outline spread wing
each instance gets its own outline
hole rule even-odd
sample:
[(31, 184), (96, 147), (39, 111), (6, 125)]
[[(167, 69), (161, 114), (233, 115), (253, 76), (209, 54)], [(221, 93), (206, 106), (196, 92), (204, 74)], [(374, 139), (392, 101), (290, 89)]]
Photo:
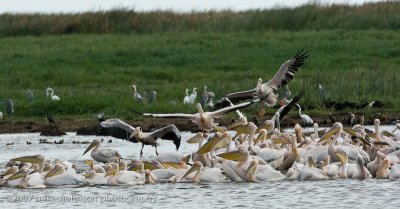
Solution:
[[(281, 121), (283, 117), (294, 107), (296, 103), (300, 101), (304, 95), (304, 94), (305, 93), (301, 92), (299, 93), (291, 100), (285, 105), (284, 104), (283, 108), (278, 110), (279, 114), (279, 118)], [(280, 110), (282, 111), (279, 112), (279, 110)]]
[(195, 114), (185, 114), (181, 113), (171, 114), (156, 114), (148, 113), (144, 113), (143, 116), (155, 117), (160, 118), (176, 118), (191, 119), (195, 118)]
[(121, 120), (116, 118), (112, 118), (114, 119), (109, 119), (104, 121), (99, 124), (98, 129), (97, 136), (111, 136), (113, 137), (131, 141), (132, 142), (137, 143), (138, 141), (136, 137), (130, 138), (129, 137), (132, 133), (134, 130), (134, 128), (128, 124)]
[(286, 84), (293, 79), (294, 75), (298, 70), (298, 68), (302, 66), (303, 65), (305, 60), (308, 56), (308, 52), (304, 52), (304, 49), (300, 49), (302, 50), (298, 50), (294, 57), (291, 59), (282, 64), (280, 68), (273, 78), (267, 82), (267, 85), (276, 90), (280, 88)]
[(167, 140), (172, 140), (175, 145), (177, 150), (179, 149), (181, 140), (181, 134), (175, 125), (172, 124), (162, 128), (155, 131), (151, 134), (155, 139), (159, 138)]
[(210, 112), (210, 116), (218, 118), (218, 117), (222, 116), (222, 115), (236, 110), (239, 109), (245, 108), (259, 101), (260, 100), (253, 100), (249, 102), (242, 103), (238, 105), (226, 107), (222, 109), (212, 112)]
[(230, 102), (225, 98), (227, 98), (233, 103), (237, 103), (243, 100), (252, 99), (257, 96), (255, 87), (254, 89), (253, 89), (246, 91), (237, 92), (228, 94), (214, 105), (213, 110), (215, 110), (229, 106), (230, 106)]

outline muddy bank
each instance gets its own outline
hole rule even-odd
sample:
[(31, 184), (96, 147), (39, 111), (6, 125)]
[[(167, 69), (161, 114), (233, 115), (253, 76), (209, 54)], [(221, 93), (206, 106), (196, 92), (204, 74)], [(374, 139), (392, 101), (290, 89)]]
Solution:
[[(144, 120), (126, 120), (127, 123), (135, 127), (140, 126), (145, 131), (150, 131), (170, 124), (174, 124), (182, 131), (189, 131), (193, 132), (198, 131), (198, 126), (190, 121), (181, 119), (159, 119), (149, 118)], [(0, 121), (0, 133), (22, 133), (41, 132), (47, 128), (48, 126), (47, 122), (43, 121), (27, 121), (23, 122), (19, 121), (18, 122), (12, 121)], [(98, 125), (96, 120), (76, 120), (66, 118), (68, 119), (59, 119), (57, 124), (60, 131), (69, 132), (75, 132), (82, 128), (88, 131), (95, 131), (94, 126)], [(338, 114), (324, 115), (311, 115), (314, 121), (318, 123), (321, 126), (330, 126), (337, 121), (342, 122), (345, 126), (348, 125), (349, 115), (346, 113), (336, 113)], [(379, 118), (382, 124), (391, 124), (396, 122), (400, 117), (400, 113), (385, 113), (377, 113), (373, 115), (365, 116), (365, 124), (372, 125), (375, 118)], [(281, 122), (281, 127), (292, 127), (297, 123), (301, 123), (301, 118), (297, 115), (287, 115)], [(258, 125), (271, 118), (273, 115), (266, 115), (262, 117), (258, 116), (248, 116), (248, 120), (253, 122)], [(224, 117), (215, 120), (222, 126), (227, 126), (235, 120), (233, 117)], [(356, 122), (358, 122), (359, 118), (356, 114)]]

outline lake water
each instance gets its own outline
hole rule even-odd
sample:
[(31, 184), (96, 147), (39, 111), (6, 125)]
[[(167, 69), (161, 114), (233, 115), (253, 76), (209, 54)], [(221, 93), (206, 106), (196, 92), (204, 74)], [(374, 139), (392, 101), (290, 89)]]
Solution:
[[(264, 183), (237, 183), (201, 184), (185, 183), (142, 185), (124, 187), (94, 186), (70, 188), (23, 189), (0, 187), (0, 208), (69, 208), (73, 206), (104, 208), (115, 206), (122, 208), (134, 207), (153, 208), (181, 208), (185, 207), (198, 208), (224, 207), (277, 208), (295, 207), (300, 208), (322, 207), (334, 208), (343, 207), (366, 208), (398, 208), (400, 201), (398, 194), (400, 187), (399, 181), (369, 179), (364, 181), (352, 180), (330, 180), (313, 182), (287, 181)], [(77, 163), (79, 169), (88, 170), (88, 165), (83, 164), (83, 160), (90, 159), (90, 153), (82, 155), (88, 144), (72, 144), (73, 140), (90, 141), (99, 137), (91, 136), (77, 136), (73, 133), (60, 137), (42, 137), (36, 133), (31, 134), (0, 134), (0, 168), (4, 166), (9, 159), (26, 155), (42, 154), (48, 159), (52, 160), (56, 157)], [(100, 147), (117, 149), (125, 159), (139, 159), (140, 145), (109, 137), (103, 137), (106, 141), (112, 139), (113, 143), (102, 143)], [(184, 132), (181, 147), (178, 152), (185, 155), (197, 150), (198, 145), (186, 144), (186, 140), (194, 134)], [(158, 140), (162, 144), (158, 149), (159, 153), (172, 151), (176, 148), (171, 141)], [(155, 159), (154, 147), (145, 147), (143, 159)], [(50, 141), (64, 139), (64, 144), (39, 144), (39, 139), (44, 138)], [(384, 126), (380, 129), (393, 130), (393, 126)], [(27, 145), (25, 141), (31, 141), (32, 145)], [(14, 145), (5, 146), (10, 142), (14, 142)]]

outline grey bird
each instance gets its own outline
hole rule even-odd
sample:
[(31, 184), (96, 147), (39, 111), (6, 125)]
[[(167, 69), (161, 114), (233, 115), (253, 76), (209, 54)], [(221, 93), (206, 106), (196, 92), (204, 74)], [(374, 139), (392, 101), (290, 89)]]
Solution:
[(33, 92), (30, 90), (28, 90), (28, 92), (27, 96), (29, 100), (33, 100)]
[(14, 111), (13, 105), (14, 105), (12, 100), (11, 99), (7, 99), (6, 102), (6, 108), (7, 114), (10, 118), (13, 113)]
[(151, 103), (155, 101), (156, 99), (157, 92), (154, 90), (152, 91), (150, 92), (152, 93), (150, 93), (148, 102)]

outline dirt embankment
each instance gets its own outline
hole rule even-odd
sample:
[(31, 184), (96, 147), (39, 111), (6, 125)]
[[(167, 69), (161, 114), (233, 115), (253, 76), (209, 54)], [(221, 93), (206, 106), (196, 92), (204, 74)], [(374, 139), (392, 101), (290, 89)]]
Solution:
[[(145, 131), (150, 131), (170, 124), (174, 124), (182, 131), (189, 131), (193, 132), (198, 131), (198, 126), (189, 120), (175, 119), (158, 119), (150, 118), (145, 120), (127, 120), (126, 122), (134, 127), (140, 126)], [(48, 130), (50, 126), (44, 121), (27, 121), (23, 122), (19, 121), (18, 122), (12, 121), (0, 121), (0, 133), (18, 133), (41, 132)], [(85, 134), (85, 129), (88, 134), (93, 133), (93, 127), (97, 125), (97, 121), (92, 120), (59, 119), (57, 124), (60, 131), (71, 132), (81, 131)], [(338, 114), (326, 115), (312, 115), (313, 120), (321, 126), (330, 126), (337, 121), (342, 122), (345, 126), (348, 125), (349, 115), (346, 113), (336, 113)], [(379, 118), (382, 124), (391, 124), (396, 122), (400, 118), (400, 114), (388, 113), (380, 113), (370, 116), (365, 116), (365, 124), (373, 124), (374, 118)], [(297, 115), (287, 115), (281, 122), (281, 127), (292, 127), (297, 123), (301, 123), (301, 118)], [(248, 117), (248, 120), (253, 122), (258, 125), (271, 118), (273, 115), (266, 115), (262, 117), (258, 116), (252, 116)], [(235, 120), (233, 117), (224, 117), (215, 120), (221, 126), (227, 126)], [(356, 114), (356, 122), (359, 122), (359, 116)]]

